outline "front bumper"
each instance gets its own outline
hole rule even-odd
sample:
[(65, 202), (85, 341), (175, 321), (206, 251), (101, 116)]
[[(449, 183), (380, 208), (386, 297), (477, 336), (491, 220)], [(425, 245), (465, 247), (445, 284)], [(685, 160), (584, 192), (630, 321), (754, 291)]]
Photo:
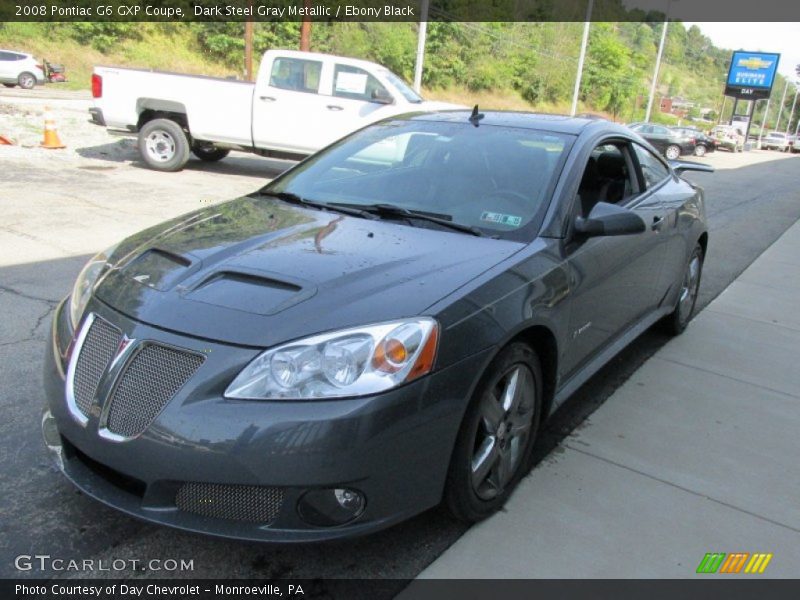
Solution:
[[(464, 377), (464, 373), (479, 374), (490, 356), (488, 350), (400, 388), (369, 398), (294, 402), (237, 401), (224, 398), (222, 392), (238, 370), (261, 350), (223, 345), (171, 333), (133, 321), (93, 300), (88, 310), (119, 327), (130, 339), (155, 341), (206, 353), (208, 359), (140, 436), (123, 442), (100, 437), (94, 415), (83, 425), (72, 414), (65, 398), (64, 351), (72, 336), (62, 304), (55, 313), (51, 351), (47, 352), (44, 378), (47, 401), (42, 424), (46, 442), (65, 475), (86, 494), (124, 512), (146, 520), (196, 532), (250, 540), (296, 542), (325, 540), (368, 533), (402, 521), (439, 503), (455, 438), (475, 377)], [(197, 515), (177, 508), (176, 492), (186, 482), (265, 486), (282, 489), (283, 501), (277, 516), (269, 523), (255, 523)], [(350, 523), (334, 527), (315, 527), (302, 520), (297, 509), (300, 498), (311, 489), (346, 487), (360, 491), (367, 498), (364, 512)]]

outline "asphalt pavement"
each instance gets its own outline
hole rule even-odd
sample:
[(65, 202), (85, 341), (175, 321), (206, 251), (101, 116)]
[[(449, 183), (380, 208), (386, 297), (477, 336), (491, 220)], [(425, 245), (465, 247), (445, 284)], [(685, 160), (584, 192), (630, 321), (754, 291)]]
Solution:
[[(42, 397), (40, 377), (42, 355), (46, 350), (50, 314), (58, 300), (68, 294), (79, 269), (89, 255), (144, 227), (192, 209), (204, 202), (214, 203), (256, 188), (286, 165), (235, 153), (216, 166), (192, 161), (182, 173), (164, 174), (145, 170), (117, 140), (107, 140), (103, 146), (80, 144), (70, 160), (36, 150), (4, 154), (0, 177), (4, 218), (0, 226), (0, 309), (5, 317), (0, 323), (0, 404), (5, 418), (0, 423), (0, 472), (4, 489), (0, 527), (0, 576), (58, 576), (57, 572), (19, 572), (13, 567), (16, 555), (37, 553), (68, 558), (169, 558), (194, 560), (194, 570), (171, 575), (211, 577), (396, 578), (398, 591), (463, 535), (467, 528), (437, 508), (382, 533), (361, 539), (322, 545), (278, 546), (220, 540), (156, 527), (126, 517), (77, 493), (51, 465), (41, 442), (39, 420)], [(706, 188), (710, 225), (710, 247), (699, 300), (701, 310), (800, 217), (800, 193), (796, 182), (800, 157), (756, 152), (743, 155), (718, 154), (705, 160), (723, 167), (718, 173), (690, 175)], [(537, 453), (540, 459), (559, 454), (558, 445), (668, 340), (658, 332), (647, 332), (567, 401), (547, 427)], [(165, 574), (146, 571), (120, 575), (150, 577)]]

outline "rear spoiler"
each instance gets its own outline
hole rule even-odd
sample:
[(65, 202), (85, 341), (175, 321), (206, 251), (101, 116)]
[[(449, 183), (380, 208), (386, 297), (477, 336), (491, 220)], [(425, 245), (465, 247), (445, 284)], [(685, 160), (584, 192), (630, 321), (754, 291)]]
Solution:
[(692, 171), (713, 173), (716, 170), (711, 166), (706, 164), (688, 161), (675, 160), (669, 162), (670, 165), (675, 172), (679, 175), (686, 171)]

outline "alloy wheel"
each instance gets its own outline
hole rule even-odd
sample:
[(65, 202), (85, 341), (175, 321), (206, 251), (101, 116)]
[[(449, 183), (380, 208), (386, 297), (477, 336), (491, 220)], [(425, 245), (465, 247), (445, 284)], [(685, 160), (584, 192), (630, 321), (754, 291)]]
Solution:
[(666, 158), (670, 160), (674, 160), (680, 157), (680, 149), (676, 146), (672, 145), (667, 148), (665, 154)]
[(696, 300), (698, 292), (700, 278), (701, 260), (699, 254), (694, 254), (690, 261), (684, 276), (679, 302), (679, 319), (681, 323), (686, 323), (691, 316)]
[(532, 427), (536, 403), (534, 379), (530, 369), (525, 364), (516, 364), (500, 378), (495, 386), (484, 394), (479, 406), (480, 418), (474, 441), (471, 463), (471, 477), (472, 487), (477, 496), (483, 500), (490, 500), (501, 494), (511, 481), (521, 465), (524, 451), (527, 446)]

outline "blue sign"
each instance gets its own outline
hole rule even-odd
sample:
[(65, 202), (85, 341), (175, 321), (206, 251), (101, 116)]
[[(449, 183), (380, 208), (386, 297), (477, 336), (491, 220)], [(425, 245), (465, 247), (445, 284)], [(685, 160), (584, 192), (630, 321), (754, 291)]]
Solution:
[(741, 97), (767, 97), (772, 88), (777, 71), (780, 55), (771, 53), (736, 51), (732, 57), (726, 87), (726, 94)]

